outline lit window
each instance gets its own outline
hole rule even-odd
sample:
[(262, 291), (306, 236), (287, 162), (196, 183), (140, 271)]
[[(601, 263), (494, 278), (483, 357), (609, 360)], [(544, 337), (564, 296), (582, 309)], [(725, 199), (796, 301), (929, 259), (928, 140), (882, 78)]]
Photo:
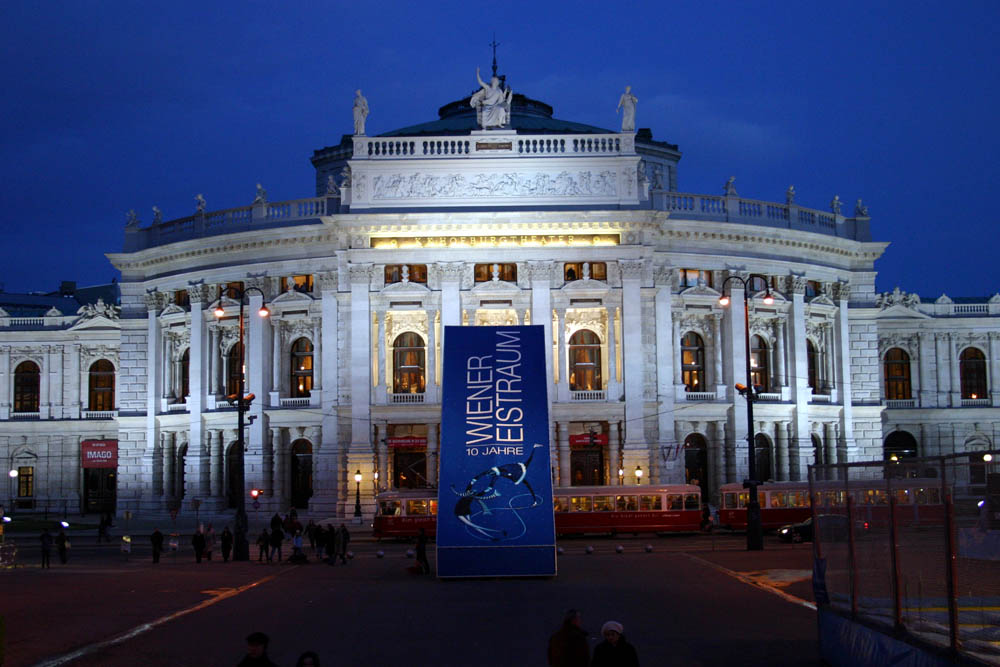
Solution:
[(313, 290), (314, 282), (313, 275), (309, 274), (297, 275), (290, 276), (284, 279), (284, 291), (293, 291), (307, 293), (311, 293)]
[(564, 263), (564, 282), (571, 282), (586, 279), (605, 281), (607, 280), (607, 271), (605, 262), (575, 262), (575, 263)]
[(603, 388), (601, 374), (601, 343), (596, 334), (589, 330), (580, 330), (573, 335), (569, 342), (569, 382), (571, 390), (578, 391), (599, 390)]
[(19, 498), (30, 498), (34, 496), (34, 466), (19, 466), (17, 469), (18, 473), (17, 482)]
[(238, 342), (229, 348), (227, 355), (226, 394), (231, 396), (236, 395), (239, 391), (239, 383), (243, 370), (243, 356), (242, 347)]
[(290, 384), (290, 394), (292, 398), (310, 397), (313, 384), (313, 345), (307, 338), (299, 338), (292, 344), (290, 362), (291, 371)]
[(985, 357), (982, 351), (975, 348), (969, 347), (962, 351), (959, 358), (959, 365), (962, 399), (982, 399), (987, 397), (987, 385)]
[(40, 401), (40, 371), (38, 365), (30, 361), (24, 361), (15, 368), (14, 377), (14, 412), (38, 412)]
[(492, 264), (489, 263), (485, 264), (476, 264), (474, 268), (474, 282), (489, 282), (493, 280), (494, 271), (496, 272), (498, 281), (516, 282), (517, 278), (517, 265), (513, 263)]
[(393, 393), (405, 393), (422, 394), (425, 390), (425, 353), (424, 340), (416, 333), (409, 332), (399, 335), (393, 344)]
[(884, 365), (885, 399), (890, 400), (911, 400), (910, 356), (905, 351), (899, 348), (892, 348), (885, 354)]
[(384, 270), (385, 284), (390, 284), (404, 282), (423, 283), (427, 283), (427, 272), (426, 265), (421, 264), (415, 265), (404, 265), (387, 265)]
[(174, 297), (173, 302), (174, 304), (183, 308), (186, 308), (190, 306), (190, 301), (189, 294), (187, 290), (178, 290), (174, 292)]
[(754, 335), (751, 340), (751, 355), (750, 359), (751, 375), (751, 381), (755, 389), (762, 392), (768, 392), (770, 389), (768, 367), (768, 356), (769, 350), (766, 342), (760, 335)]
[(688, 392), (698, 392), (709, 391), (706, 387), (704, 363), (705, 353), (703, 340), (699, 335), (693, 332), (689, 332), (681, 339), (682, 371), (682, 380)]
[(109, 360), (98, 360), (91, 365), (89, 372), (88, 410), (93, 411), (109, 411), (114, 409), (115, 375), (114, 365)]

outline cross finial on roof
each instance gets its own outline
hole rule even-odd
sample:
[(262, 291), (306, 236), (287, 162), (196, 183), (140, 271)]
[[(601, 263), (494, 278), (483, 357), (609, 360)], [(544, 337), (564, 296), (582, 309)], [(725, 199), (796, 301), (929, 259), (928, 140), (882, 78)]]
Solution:
[(492, 76), (497, 77), (497, 72), (496, 49), (500, 44), (496, 42), (494, 32), (493, 41), (489, 44), (492, 48), (493, 52), (492, 69)]

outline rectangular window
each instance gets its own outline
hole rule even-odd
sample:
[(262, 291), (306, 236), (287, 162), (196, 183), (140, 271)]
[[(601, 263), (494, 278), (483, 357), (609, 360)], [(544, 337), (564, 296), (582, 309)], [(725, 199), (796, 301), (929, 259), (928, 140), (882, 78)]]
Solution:
[(586, 279), (602, 281), (607, 281), (607, 266), (605, 262), (575, 262), (575, 263), (564, 263), (564, 281), (569, 282)]
[(911, 495), (909, 489), (897, 489), (894, 493), (896, 500), (897, 504), (911, 504)]
[(421, 516), (428, 515), (429, 511), (428, 504), (428, 500), (424, 499), (420, 499), (416, 500), (407, 500), (407, 514), (413, 516)]
[(662, 499), (660, 495), (644, 495), (640, 497), (640, 510), (646, 511), (650, 511), (654, 510), (658, 511), (662, 509)]
[(497, 280), (502, 281), (515, 283), (517, 280), (517, 265), (513, 263), (487, 263), (483, 264), (476, 264), (474, 268), (474, 280), (476, 283), (492, 281), (494, 270), (497, 274)]
[(782, 508), (786, 507), (786, 494), (783, 492), (779, 492), (775, 491), (770, 493), (770, 507), (775, 508)]
[(728, 509), (733, 509), (737, 508), (737, 494), (733, 492), (728, 492), (724, 494), (724, 507)]
[(174, 292), (174, 298), (173, 303), (178, 306), (185, 308), (190, 307), (190, 301), (189, 294), (187, 290), (178, 290)]
[(380, 501), (379, 506), (379, 514), (383, 516), (395, 516), (401, 514), (401, 503), (398, 501)]
[(593, 499), (593, 510), (602, 512), (609, 511), (613, 511), (614, 509), (611, 496), (595, 496)]
[(636, 511), (638, 507), (638, 500), (637, 496), (616, 496), (616, 511)]
[(308, 274), (290, 276), (283, 279), (285, 292), (292, 291), (307, 293), (313, 292), (314, 280), (313, 275)]
[(386, 265), (384, 271), (385, 285), (403, 282), (423, 283), (427, 283), (427, 272), (426, 265), (421, 264), (417, 265)]
[(226, 297), (238, 301), (244, 289), (244, 283), (241, 281), (235, 281), (218, 285), (218, 299), (225, 295)]
[(686, 510), (698, 510), (700, 507), (700, 496), (697, 494), (686, 494), (684, 498)]
[(821, 290), (821, 286), (819, 282), (810, 280), (811, 281), (807, 281), (805, 291), (805, 298), (809, 299), (813, 298), (819, 294)]
[(706, 286), (713, 287), (713, 279), (712, 272), (708, 271), (693, 269), (679, 269), (679, 285), (682, 290), (691, 287), (698, 286), (700, 278), (704, 280)]
[(587, 512), (591, 511), (591, 497), (570, 497), (570, 503), (574, 512)]
[(678, 494), (667, 494), (667, 509), (672, 510), (679, 510), (683, 509), (683, 497)]
[(18, 474), (17, 482), (19, 498), (30, 498), (34, 496), (34, 470), (33, 466), (19, 466), (17, 470)]

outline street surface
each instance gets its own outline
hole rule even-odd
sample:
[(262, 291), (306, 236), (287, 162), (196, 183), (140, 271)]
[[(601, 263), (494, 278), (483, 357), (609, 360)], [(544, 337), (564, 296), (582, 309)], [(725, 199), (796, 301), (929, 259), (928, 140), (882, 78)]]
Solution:
[(408, 574), (410, 543), (373, 541), (358, 534), (350, 545), (356, 557), (346, 566), (317, 563), (310, 553), (310, 564), (222, 563), (221, 559), (195, 564), (188, 538), (180, 540), (181, 550), (152, 565), (147, 537), (138, 538), (127, 562), (116, 544), (96, 546), (89, 535), (74, 538), (69, 564), (61, 566), (54, 552), (51, 570), (39, 569), (37, 539), (20, 538), (19, 567), (0, 570), (1, 609), (6, 625), (6, 665), (235, 665), (245, 652), (244, 636), (259, 629), (271, 637), (270, 657), (280, 665), (292, 665), (303, 651), (316, 650), (324, 664), (445, 665), (509, 666), (544, 665), (547, 640), (568, 607), (580, 609), (593, 646), (606, 619), (622, 622), (644, 665), (819, 665), (815, 612), (809, 608), (811, 545), (788, 545), (767, 537), (765, 552), (746, 552), (743, 535), (565, 539), (557, 578), (445, 581)]

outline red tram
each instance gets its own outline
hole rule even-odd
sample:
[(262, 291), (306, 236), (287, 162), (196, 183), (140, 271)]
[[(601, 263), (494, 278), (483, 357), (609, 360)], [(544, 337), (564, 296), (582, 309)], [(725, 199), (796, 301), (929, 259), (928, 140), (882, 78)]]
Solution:
[[(695, 532), (700, 529), (702, 504), (699, 486), (682, 485), (621, 486), (588, 486), (562, 487), (554, 489), (555, 526), (557, 535), (597, 533), (634, 533)], [(373, 525), (375, 537), (413, 537), (423, 527), (428, 535), (435, 535), (438, 504), (436, 491), (432, 489), (386, 491), (377, 496), (377, 511)]]
[[(883, 523), (889, 520), (889, 493), (895, 496), (898, 520), (904, 525), (939, 524), (945, 519), (940, 479), (905, 478), (888, 480), (858, 480), (849, 482), (849, 491), (858, 521), (873, 523)], [(803, 521), (811, 516), (808, 481), (766, 483), (757, 486), (763, 530), (772, 530), (787, 524)], [(748, 493), (739, 482), (720, 486), (719, 526), (740, 530), (746, 529), (746, 507)], [(814, 482), (817, 512), (845, 513), (848, 494), (843, 482), (821, 482)]]

